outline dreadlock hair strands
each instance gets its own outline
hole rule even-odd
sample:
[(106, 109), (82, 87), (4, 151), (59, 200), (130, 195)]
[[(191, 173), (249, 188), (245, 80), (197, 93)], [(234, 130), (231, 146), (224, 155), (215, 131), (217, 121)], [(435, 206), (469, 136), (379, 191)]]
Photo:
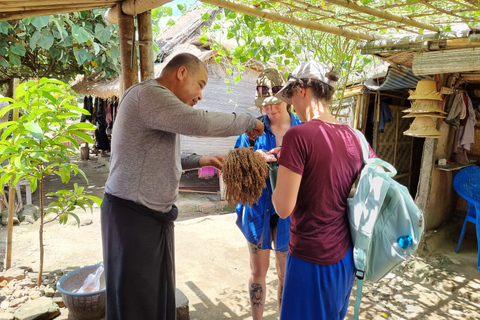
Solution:
[(229, 151), (223, 162), (222, 174), (226, 189), (226, 199), (229, 204), (241, 203), (248, 205), (257, 204), (263, 190), (266, 186), (266, 180), (268, 176), (268, 165), (262, 155), (254, 152), (252, 148), (241, 147)]

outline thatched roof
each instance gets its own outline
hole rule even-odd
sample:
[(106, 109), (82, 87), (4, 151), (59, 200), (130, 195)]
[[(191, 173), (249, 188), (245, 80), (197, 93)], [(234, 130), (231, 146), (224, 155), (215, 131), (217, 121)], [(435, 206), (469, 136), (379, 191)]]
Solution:
[(79, 75), (75, 80), (72, 86), (72, 90), (73, 90), (78, 94), (93, 95), (100, 98), (107, 99), (119, 95), (121, 82), (118, 77), (113, 80), (107, 80), (89, 77), (83, 75)]
[[(159, 76), (164, 66), (178, 53), (187, 52), (197, 56), (202, 62), (206, 63), (213, 57), (217, 56), (217, 51), (210, 49), (211, 41), (215, 41), (215, 35), (212, 35), (209, 41), (205, 43), (200, 42), (199, 39), (202, 35), (201, 29), (210, 22), (205, 21), (200, 17), (205, 13), (209, 13), (212, 21), (219, 10), (194, 7), (185, 14), (180, 17), (173, 26), (166, 27), (164, 32), (156, 39), (157, 44), (162, 53), (162, 62), (154, 65), (154, 73), (155, 77)], [(89, 77), (78, 76), (71, 88), (78, 94), (94, 95), (101, 98), (109, 98), (113, 96), (119, 96), (123, 90), (120, 90), (121, 81), (117, 78), (111, 81), (105, 80), (97, 76)], [(226, 65), (230, 63), (227, 58), (223, 58), (221, 65), (224, 70), (221, 77), (230, 77), (226, 71)], [(259, 72), (263, 69), (262, 65), (253, 61), (249, 68)], [(229, 50), (233, 47), (233, 43), (226, 43), (222, 42), (221, 44), (224, 48)]]
[[(120, 87), (121, 83), (120, 78), (118, 77), (110, 81), (102, 79), (86, 77), (82, 75), (77, 77), (77, 78), (71, 88), (78, 94), (93, 95), (105, 99), (115, 96), (119, 97), (122, 91)], [(201, 61), (205, 63), (217, 54), (215, 50), (203, 50), (197, 46), (187, 42), (177, 46), (175, 48), (168, 57), (166, 57), (162, 63), (155, 64), (154, 69), (155, 78), (159, 76), (164, 66), (178, 53), (187, 52), (193, 54), (198, 57)], [(226, 71), (224, 76), (227, 76)]]

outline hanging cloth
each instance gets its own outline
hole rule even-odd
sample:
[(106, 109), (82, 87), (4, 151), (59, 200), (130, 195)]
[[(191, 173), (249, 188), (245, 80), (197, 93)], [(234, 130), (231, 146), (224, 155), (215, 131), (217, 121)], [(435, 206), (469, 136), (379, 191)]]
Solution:
[(455, 126), (460, 126), (460, 120), (465, 118), (466, 114), (466, 108), (462, 93), (460, 92), (455, 92), (450, 96), (445, 104), (445, 110), (448, 114), (445, 120), (446, 123)]
[[(381, 101), (380, 104), (380, 108), (379, 112), (380, 112), (379, 118), (378, 131), (383, 133), (385, 129), (385, 126), (386, 122), (389, 122), (393, 120), (390, 109), (388, 103)], [(374, 116), (375, 118), (374, 112), (371, 112), (371, 118), (370, 120), (373, 125), (374, 122)]]
[(468, 117), (464, 117), (467, 119), (465, 122), (463, 133), (460, 138), (459, 145), (463, 147), (464, 149), (469, 150), (473, 145), (475, 141), (475, 129), (476, 119), (475, 110), (473, 107), (472, 101), (466, 93), (463, 93), (463, 97), (467, 102), (468, 113)]
[(106, 100), (106, 118), (107, 128), (111, 128), (113, 125), (112, 108), (112, 103), (109, 99), (107, 102)]

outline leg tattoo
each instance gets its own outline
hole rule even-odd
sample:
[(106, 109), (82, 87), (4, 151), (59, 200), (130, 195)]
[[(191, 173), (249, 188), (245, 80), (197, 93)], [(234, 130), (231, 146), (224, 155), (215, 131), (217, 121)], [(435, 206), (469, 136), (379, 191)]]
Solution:
[(252, 283), (251, 286), (250, 290), (250, 294), (252, 306), (260, 307), (262, 305), (263, 299), (263, 289), (260, 283)]
[(261, 239), (258, 245), (251, 244), (253, 243), (248, 243), (249, 250), (251, 254), (258, 254), (258, 251), (261, 250), (262, 250), (262, 246)]
[(279, 291), (279, 306), (281, 306), (283, 298), (283, 284), (282, 284), (279, 289), (280, 293)]

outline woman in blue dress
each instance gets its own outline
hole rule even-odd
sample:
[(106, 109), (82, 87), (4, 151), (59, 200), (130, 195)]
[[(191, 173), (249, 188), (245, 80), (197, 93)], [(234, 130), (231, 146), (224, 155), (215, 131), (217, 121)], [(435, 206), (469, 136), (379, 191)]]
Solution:
[[(271, 197), (273, 190), (268, 178), (267, 184), (257, 204), (249, 206), (239, 203), (236, 209), (237, 217), (237, 224), (247, 240), (250, 254), (250, 273), (248, 285), (253, 320), (262, 319), (266, 297), (266, 276), (269, 265), (270, 251), (274, 250), (278, 280), (277, 294), (279, 310), (280, 310), (283, 289), (283, 283), (285, 272), (285, 263), (288, 250), (290, 218), (282, 219), (276, 213), (272, 203)], [(261, 72), (256, 81), (256, 95), (255, 104), (263, 114), (262, 119), (265, 126), (264, 134), (254, 141), (250, 140), (246, 134), (239, 136), (236, 143), (235, 148), (252, 146), (255, 151), (261, 153), (265, 158), (267, 162), (276, 161), (275, 156), (268, 151), (280, 147), (285, 133), (291, 127), (301, 123), (297, 116), (290, 111), (291, 106), (274, 96), (286, 83), (284, 76), (276, 69), (268, 68)]]

